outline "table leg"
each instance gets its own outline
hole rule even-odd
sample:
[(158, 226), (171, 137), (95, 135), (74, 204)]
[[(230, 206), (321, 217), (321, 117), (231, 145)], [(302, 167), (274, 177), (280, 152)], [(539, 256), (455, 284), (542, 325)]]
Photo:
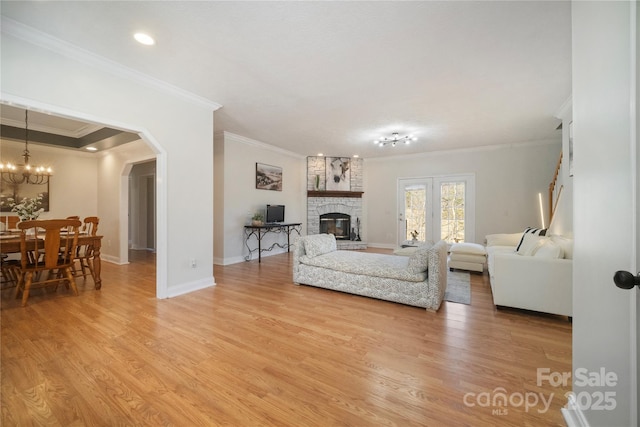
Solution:
[(99, 239), (94, 243), (93, 264), (94, 271), (95, 289), (97, 290), (101, 289), (101, 262), (100, 253), (101, 243)]
[(261, 263), (261, 240), (260, 229), (258, 229), (258, 253), (259, 263)]

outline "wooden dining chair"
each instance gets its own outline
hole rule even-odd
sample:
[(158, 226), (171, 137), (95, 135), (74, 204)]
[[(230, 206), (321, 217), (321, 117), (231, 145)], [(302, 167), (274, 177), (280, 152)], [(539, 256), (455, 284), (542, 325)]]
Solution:
[(38, 287), (56, 286), (61, 282), (71, 289), (75, 296), (79, 294), (71, 271), (76, 251), (80, 224), (80, 220), (64, 219), (55, 219), (53, 220), (43, 220), (23, 221), (18, 224), (18, 228), (21, 232), (20, 236), (21, 258), (20, 276), (15, 293), (16, 299), (22, 291), (22, 306), (26, 306), (31, 288)]
[[(86, 278), (90, 274), (95, 282), (95, 274), (93, 266), (94, 247), (93, 244), (79, 244), (77, 247), (75, 259), (72, 269), (73, 276)], [(89, 236), (95, 236), (97, 233), (99, 222), (99, 218), (94, 216), (92, 217), (86, 217), (83, 222), (84, 222), (81, 232)]]
[(2, 290), (13, 287), (17, 286), (20, 274), (20, 261), (16, 259), (9, 259), (8, 254), (1, 253), (0, 256), (0, 290)]
[(5, 216), (0, 216), (0, 221), (3, 225), (5, 230), (12, 230), (17, 228), (17, 224), (20, 220), (21, 219), (17, 216), (9, 215)]
[[(16, 286), (19, 275), (19, 260), (10, 258), (10, 255), (4, 253), (0, 253), (0, 261), (1, 265), (0, 270), (0, 289), (3, 289)], [(0, 231), (8, 232), (17, 228), (17, 224), (20, 220), (19, 216), (11, 215), (0, 216)]]

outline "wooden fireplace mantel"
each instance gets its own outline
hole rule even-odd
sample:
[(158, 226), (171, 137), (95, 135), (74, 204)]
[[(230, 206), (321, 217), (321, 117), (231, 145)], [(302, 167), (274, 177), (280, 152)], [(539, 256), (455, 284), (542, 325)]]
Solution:
[(308, 190), (307, 195), (309, 197), (326, 197), (347, 198), (361, 198), (364, 192), (352, 191), (316, 191)]

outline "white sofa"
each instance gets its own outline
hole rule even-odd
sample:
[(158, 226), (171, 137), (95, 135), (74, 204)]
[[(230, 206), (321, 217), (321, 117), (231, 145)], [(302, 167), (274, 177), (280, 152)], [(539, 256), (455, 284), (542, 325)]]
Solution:
[[(523, 236), (523, 232), (512, 234), (495, 234), (486, 236), (487, 261), (494, 304), (498, 307), (504, 306), (572, 317), (572, 240), (556, 235), (528, 239), (518, 252), (516, 250)], [(559, 258), (553, 257), (559, 253)]]

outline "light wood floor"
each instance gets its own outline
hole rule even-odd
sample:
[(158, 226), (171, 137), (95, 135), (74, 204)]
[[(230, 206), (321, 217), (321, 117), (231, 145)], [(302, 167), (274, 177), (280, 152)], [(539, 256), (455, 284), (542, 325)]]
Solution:
[[(571, 324), (564, 318), (493, 307), (487, 277), (472, 273), (472, 305), (445, 303), (437, 313), (403, 305), (292, 284), (288, 253), (264, 258), (261, 265), (255, 261), (214, 268), (216, 287), (168, 300), (156, 300), (153, 255), (133, 253), (134, 263), (122, 267), (103, 262), (103, 288), (96, 292), (91, 281), (78, 280), (79, 297), (73, 297), (67, 289), (33, 291), (28, 306), (23, 309), (8, 290), (3, 291), (1, 305), (1, 397), (2, 425), (112, 426), (116, 425), (235, 426), (491, 426), (495, 425), (528, 426), (564, 425), (560, 411), (569, 387), (552, 387), (546, 382), (537, 386), (536, 368), (549, 368), (551, 372), (571, 371)], [(541, 402), (527, 410), (520, 399), (541, 395), (552, 402), (547, 412)], [(502, 393), (509, 399), (506, 407), (492, 406), (491, 400)]]

